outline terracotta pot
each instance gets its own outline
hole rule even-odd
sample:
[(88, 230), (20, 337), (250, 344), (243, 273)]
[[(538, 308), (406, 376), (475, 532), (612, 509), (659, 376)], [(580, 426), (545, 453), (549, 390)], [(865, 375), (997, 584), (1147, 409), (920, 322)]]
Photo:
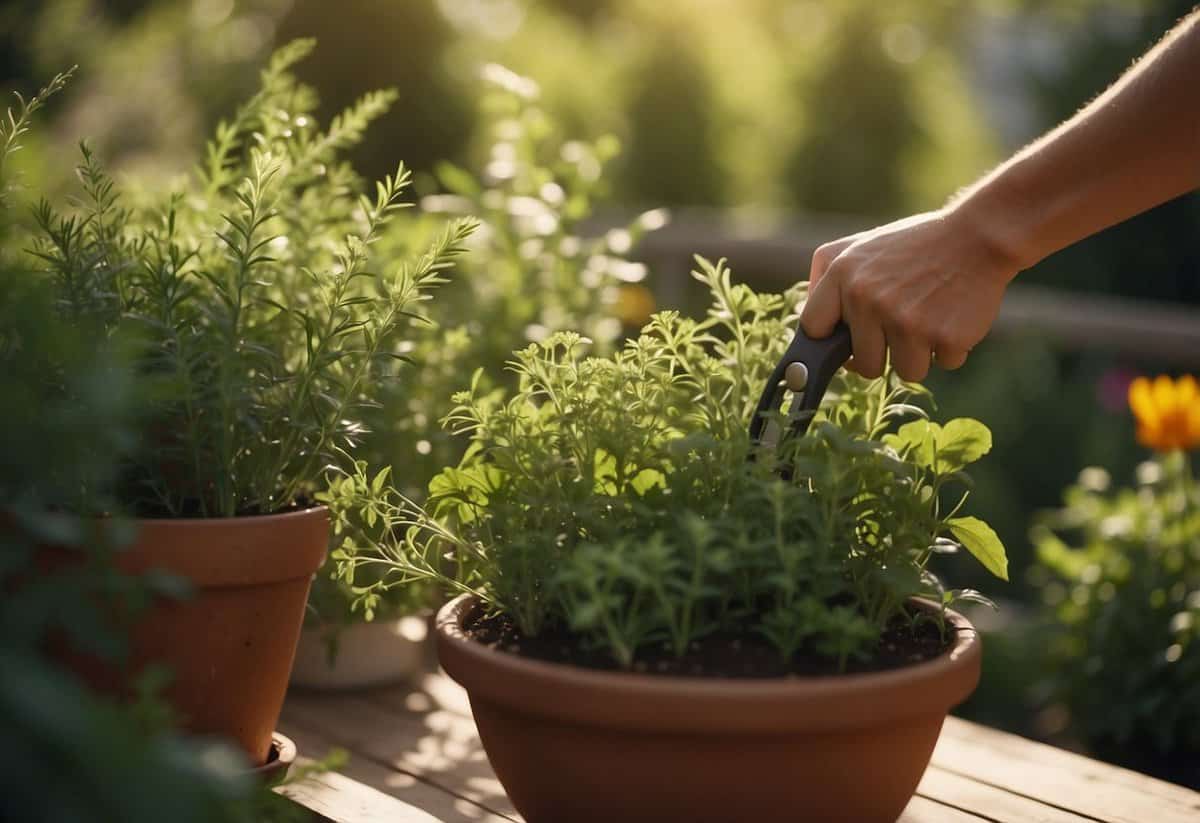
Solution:
[(761, 680), (707, 679), (605, 672), (526, 659), (472, 642), (462, 628), (479, 607), (475, 600), (463, 595), (438, 612), (437, 638), (440, 661), (448, 674), (466, 688), (485, 751), (510, 799), (527, 821), (736, 821), (896, 821), (913, 794), (931, 756), (947, 712), (970, 694), (979, 679), (981, 643), (973, 627), (960, 614), (948, 613), (957, 635), (953, 647), (938, 659), (887, 672), (826, 677)]
[(84, 665), (83, 675), (102, 691), (126, 692), (131, 677), (148, 664), (163, 665), (174, 675), (164, 695), (190, 732), (232, 739), (258, 766), (268, 762), (274, 728), (280, 714), (297, 645), (312, 577), (324, 560), (330, 523), (325, 507), (274, 515), (218, 519), (140, 520), (134, 544), (114, 556), (119, 568), (134, 575), (157, 569), (186, 578), (195, 587), (191, 597), (180, 601), (162, 599), (140, 618), (131, 630), (131, 660), (124, 674), (96, 665)]
[[(317, 690), (347, 690), (407, 682), (425, 670), (426, 661), (432, 654), (428, 649), (431, 636), (428, 614), (338, 626), (318, 626), (304, 629), (301, 634), (291, 677), (292, 686)], [(329, 658), (327, 640), (329, 632), (336, 632), (337, 652), (333, 660)]]

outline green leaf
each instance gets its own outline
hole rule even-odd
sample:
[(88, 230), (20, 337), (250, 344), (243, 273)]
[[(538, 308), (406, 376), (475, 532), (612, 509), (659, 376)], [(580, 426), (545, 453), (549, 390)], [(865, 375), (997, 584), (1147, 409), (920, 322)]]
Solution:
[(991, 449), (992, 442), (991, 433), (984, 424), (971, 418), (955, 418), (943, 426), (924, 419), (912, 421), (901, 426), (896, 433), (885, 436), (884, 442), (922, 467), (932, 469), (939, 475), (952, 473), (977, 460)]
[(371, 488), (373, 493), (377, 495), (380, 494), (391, 472), (391, 466), (386, 466), (377, 473), (372, 481)]
[(951, 420), (936, 432), (937, 463), (936, 470), (939, 474), (954, 472), (977, 460), (990, 451), (992, 444), (992, 437), (989, 429), (979, 421), (972, 418), (957, 418)]
[(640, 495), (645, 495), (647, 491), (653, 488), (666, 488), (666, 479), (663, 473), (654, 469), (643, 469), (632, 479), (631, 484), (632, 488)]
[(603, 449), (599, 448), (594, 453), (593, 477), (596, 483), (597, 490), (602, 490), (608, 494), (616, 494), (617, 490), (614, 481), (617, 476), (617, 462), (616, 457)]
[(924, 419), (919, 419), (900, 426), (896, 433), (885, 436), (884, 440), (885, 444), (894, 448), (897, 452), (925, 468), (933, 468), (934, 458), (935, 439), (942, 428), (936, 424)]
[(1008, 562), (1004, 547), (997, 534), (989, 525), (975, 517), (959, 517), (948, 520), (946, 524), (956, 539), (991, 573), (1001, 579), (1008, 581)]
[(481, 190), (479, 184), (471, 173), (449, 162), (442, 162), (437, 164), (435, 173), (440, 182), (453, 193), (468, 197), (478, 196)]

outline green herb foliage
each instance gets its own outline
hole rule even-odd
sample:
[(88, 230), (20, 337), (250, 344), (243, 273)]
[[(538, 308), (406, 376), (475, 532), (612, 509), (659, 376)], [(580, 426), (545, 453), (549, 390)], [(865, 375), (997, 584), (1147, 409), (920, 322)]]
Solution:
[(513, 350), (560, 330), (575, 329), (592, 339), (595, 353), (610, 354), (622, 334), (621, 290), (646, 278), (646, 267), (625, 257), (641, 235), (665, 222), (665, 212), (650, 212), (599, 237), (584, 237), (581, 227), (604, 197), (605, 170), (619, 148), (611, 136), (591, 141), (565, 139), (560, 126), (540, 105), (536, 83), (491, 64), (483, 72), (486, 89), (481, 105), (488, 122), (486, 158), (475, 171), (442, 162), (436, 173), (445, 193), (422, 198), (423, 216), (416, 222), (399, 220), (380, 245), (402, 249), (421, 242), (433, 218), (464, 217), (480, 221), (468, 254), (458, 263), (462, 274), (419, 310), (431, 322), (413, 327), (408, 337), (408, 354), (421, 370), (422, 379), (412, 386), (399, 384), (381, 387), (379, 406), (371, 413), (372, 433), (363, 441), (369, 457), (397, 466), (396, 481), (408, 495), (422, 498), (432, 477), (462, 456), (462, 440), (438, 431), (435, 423), (453, 407), (450, 398), (476, 369), (484, 370), (484, 386), (512, 388), (517, 380), (502, 370)]
[(1200, 752), (1200, 491), (1185, 453), (1178, 452), (1158, 457), (1139, 466), (1137, 486), (1113, 488), (1107, 472), (1095, 466), (1082, 471), (1078, 483), (1065, 491), (1063, 508), (1044, 515), (1032, 532), (1040, 565), (1032, 571), (1045, 603), (1046, 630), (1042, 635), (1043, 670), (1048, 673), (1041, 690), (1069, 710), (1072, 729), (1093, 745), (1110, 747), (1109, 754), (1127, 757), (1136, 751), (1149, 750), (1169, 756)]
[(18, 104), (15, 111), (11, 108), (6, 109), (5, 117), (0, 118), (0, 207), (8, 207), (9, 194), (18, 185), (11, 179), (8, 166), (11, 157), (22, 148), (21, 138), (29, 131), (33, 117), (45, 104), (50, 97), (62, 90), (74, 72), (74, 68), (56, 75), (39, 93), (27, 99), (18, 93), (14, 93)]
[(479, 389), (480, 375), (445, 421), (452, 431), (470, 435), (472, 444), (460, 464), (434, 479), (424, 511), (387, 489), (384, 475), (369, 477), (363, 465), (336, 484), (336, 506), (385, 523), (404, 539), (361, 546), (350, 540), (338, 552), (345, 569), (377, 565), (388, 571), (384, 586), (433, 577), (480, 596), (490, 607), (510, 616), (526, 634), (565, 624), (585, 644), (605, 650), (626, 667), (649, 645), (661, 644), (681, 655), (692, 642), (720, 629), (750, 630), (767, 637), (785, 659), (804, 649), (840, 662), (869, 654), (886, 624), (905, 614), (909, 597), (927, 594), (943, 605), (976, 593), (945, 591), (925, 567), (933, 554), (964, 546), (1001, 577), (1006, 575), (1003, 548), (986, 524), (959, 514), (969, 487), (962, 468), (989, 450), (990, 435), (980, 422), (964, 419), (937, 426), (912, 402), (923, 390), (890, 376), (872, 381), (840, 374), (808, 437), (790, 439), (776, 452), (753, 446), (746, 429), (760, 392), (792, 333), (802, 293), (760, 294), (733, 282), (726, 266), (700, 260), (697, 275), (713, 295), (708, 317), (697, 322), (670, 311), (657, 314), (639, 335), (610, 357), (588, 357), (589, 340), (575, 333), (559, 333), (517, 352), (511, 366), (519, 377), (519, 388), (507, 399)]
[[(420, 380), (388, 382), (372, 388), (377, 404), (363, 415), (369, 429), (353, 454), (373, 465), (393, 467), (391, 479), (407, 498), (423, 500), (430, 482), (443, 467), (459, 462), (465, 447), (464, 439), (438, 429), (437, 422), (453, 408), (451, 397), (477, 368), (483, 370), (477, 389), (516, 388), (517, 376), (502, 370), (513, 350), (562, 329), (577, 329), (591, 338), (594, 353), (610, 354), (629, 321), (635, 327), (645, 320), (622, 311), (622, 296), (650, 294), (640, 283), (646, 276), (646, 267), (625, 257), (641, 235), (665, 222), (665, 212), (646, 212), (628, 226), (616, 228), (599, 237), (584, 237), (581, 226), (604, 195), (605, 169), (617, 149), (612, 137), (589, 141), (567, 139), (539, 102), (536, 84), (493, 64), (483, 70), (487, 90), (482, 101), (489, 131), (486, 160), (474, 171), (444, 163), (437, 173), (445, 193), (424, 197), (420, 216), (395, 221), (378, 246), (398, 253), (422, 243), (432, 227), (450, 216), (480, 220), (469, 251), (458, 263), (460, 273), (417, 311), (429, 321), (410, 327), (403, 348), (420, 373)], [(310, 601), (314, 615), (325, 625), (413, 612), (430, 601), (428, 587), (409, 585), (363, 595), (364, 571), (355, 585), (337, 577), (332, 564), (318, 576)], [(379, 530), (359, 520), (345, 526), (363, 532), (359, 539), (379, 539)]]
[(314, 94), (292, 77), (289, 69), (312, 49), (312, 41), (297, 41), (278, 51), (262, 74), (261, 89), (218, 128), (195, 175), (171, 193), (123, 192), (85, 144), (81, 148), (80, 195), (66, 214), (43, 201), (34, 210), (40, 234), (32, 247), (56, 289), (61, 312), (79, 327), (94, 329), (97, 341), (123, 341), (137, 348), (140, 377), (154, 386), (146, 427), (150, 440), (147, 456), (126, 473), (120, 497), (132, 511), (145, 516), (229, 516), (280, 511), (313, 494), (327, 463), (337, 462), (362, 433), (361, 415), (374, 382), (394, 377), (400, 334), (463, 246), (475, 223), (461, 219), (444, 225), (423, 251), (398, 260), (375, 254), (374, 245), (399, 208), (409, 177), (403, 167), (376, 184), (373, 199), (359, 194), (361, 180), (339, 157), (395, 99), (395, 92), (370, 92), (320, 131), (313, 122)]

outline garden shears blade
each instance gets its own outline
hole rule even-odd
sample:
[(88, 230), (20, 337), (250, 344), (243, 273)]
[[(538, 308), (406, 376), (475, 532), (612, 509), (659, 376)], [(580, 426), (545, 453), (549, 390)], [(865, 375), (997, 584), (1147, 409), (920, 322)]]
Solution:
[[(802, 435), (807, 429), (835, 373), (849, 358), (852, 352), (852, 343), (849, 328), (843, 323), (839, 323), (828, 337), (821, 339), (811, 339), (799, 326), (785, 353), (773, 371), (762, 394), (749, 427), (752, 442), (774, 449), (779, 446), (784, 438)], [(793, 398), (788, 414), (787, 431), (783, 432), (775, 413), (780, 411), (788, 391), (792, 392)]]

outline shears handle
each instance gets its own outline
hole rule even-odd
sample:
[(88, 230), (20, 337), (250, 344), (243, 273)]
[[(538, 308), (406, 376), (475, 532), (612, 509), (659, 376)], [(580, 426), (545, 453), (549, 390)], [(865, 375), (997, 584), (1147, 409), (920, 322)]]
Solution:
[(773, 371), (762, 394), (749, 428), (752, 440), (757, 443), (765, 442), (764, 434), (772, 413), (781, 409), (785, 391), (791, 390), (795, 396), (789, 415), (791, 419), (790, 433), (797, 436), (805, 431), (820, 403), (835, 373), (851, 357), (852, 345), (849, 327), (840, 322), (828, 337), (817, 339), (809, 338), (802, 328), (798, 328), (784, 355)]

